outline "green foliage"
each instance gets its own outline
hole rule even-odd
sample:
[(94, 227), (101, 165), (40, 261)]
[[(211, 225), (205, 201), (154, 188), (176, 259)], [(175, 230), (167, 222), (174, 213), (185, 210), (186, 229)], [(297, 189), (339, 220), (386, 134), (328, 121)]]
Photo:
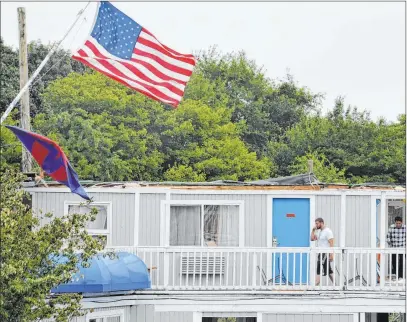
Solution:
[[(267, 154), (267, 145), (270, 140), (278, 139), (289, 128), (310, 112), (318, 111), (322, 94), (312, 94), (308, 89), (297, 86), (289, 74), (285, 80), (275, 83), (267, 78), (264, 70), (256, 65), (255, 61), (249, 59), (244, 52), (223, 55), (214, 48), (207, 51), (202, 52), (193, 77), (186, 93), (186, 97), (202, 98), (204, 103), (213, 107), (222, 106), (226, 107), (232, 111), (231, 119), (233, 123), (245, 124), (241, 135), (244, 142), (248, 145), (250, 150), (255, 152), (260, 156)], [(199, 78), (201, 85), (197, 85)]]
[[(174, 110), (143, 96), (100, 74), (89, 70), (69, 57), (65, 51), (58, 51), (31, 90), (34, 130), (55, 140), (61, 144), (81, 178), (102, 181), (143, 180), (206, 181), (221, 179), (244, 180), (290, 175), (303, 171), (303, 159), (313, 157), (317, 168), (321, 167), (320, 179), (356, 183), (372, 181), (405, 183), (405, 114), (395, 123), (371, 121), (368, 113), (346, 106), (342, 97), (338, 98), (333, 109), (325, 117), (320, 114), (322, 96), (298, 85), (290, 74), (284, 80), (272, 81), (265, 76), (265, 70), (260, 67), (243, 52), (222, 54), (215, 47), (200, 53), (197, 65), (185, 92), (185, 96), (178, 109)], [(18, 52), (1, 42), (2, 63), (0, 109), (4, 109), (18, 91)], [(1, 128), (0, 142), (1, 154), (0, 168), (18, 167), (21, 157), (21, 145), (10, 131)], [(29, 47), (30, 73), (34, 71), (50, 47), (34, 41)], [(17, 108), (5, 123), (14, 125), (19, 113)], [(54, 68), (45, 73), (55, 63)]]
[(346, 171), (337, 169), (326, 157), (325, 155), (315, 152), (313, 153), (308, 153), (305, 155), (300, 157), (296, 157), (294, 163), (289, 166), (290, 173), (294, 175), (299, 174), (303, 174), (308, 172), (308, 160), (313, 160), (313, 173), (315, 174), (319, 181), (327, 183), (346, 183), (347, 181), (344, 176)]
[[(50, 290), (54, 287), (70, 281), (79, 261), (84, 265), (89, 265), (89, 259), (102, 249), (101, 243), (88, 235), (84, 228), (87, 222), (95, 219), (97, 212), (94, 208), (89, 215), (75, 214), (58, 218), (53, 218), (52, 214), (33, 214), (27, 205), (30, 196), (21, 189), (20, 184), (23, 178), (19, 173), (12, 170), (7, 170), (1, 174), (1, 190), (0, 199), (1, 203), (0, 238), (2, 244), (0, 249), (1, 259), (1, 268), (0, 287), (2, 295), (0, 299), (0, 321), (31, 321), (49, 318), (54, 318), (58, 321), (68, 321), (70, 317), (82, 314), (80, 303), (81, 294), (66, 294), (59, 296), (50, 297)], [(68, 260), (63, 264), (58, 264), (52, 259), (59, 255), (65, 256)], [(75, 252), (79, 252), (79, 257)]]
[[(30, 108), (31, 116), (35, 116), (41, 109), (42, 104), (41, 95), (49, 83), (59, 78), (66, 77), (69, 73), (74, 72), (82, 73), (88, 70), (84, 65), (72, 59), (69, 52), (59, 48), (51, 57), (44, 67), (40, 74), (34, 81), (30, 89)], [(0, 113), (2, 114), (18, 93), (20, 89), (19, 76), (19, 51), (11, 47), (4, 44), (3, 39), (0, 39), (0, 52), (1, 58), (0, 81), (1, 94), (0, 97)], [(37, 68), (51, 49), (53, 45), (45, 45), (38, 41), (33, 41), (28, 44), (28, 75), (32, 75)]]
[[(163, 132), (165, 145), (165, 154), (170, 165), (176, 165), (176, 169), (171, 168), (166, 172), (165, 177), (186, 180), (192, 175), (185, 169), (193, 169), (196, 173), (197, 179), (210, 181), (219, 179), (242, 180), (251, 180), (269, 176), (271, 172), (271, 166), (267, 159), (258, 160), (255, 153), (249, 151), (239, 136), (238, 127), (230, 121), (231, 110), (224, 108), (213, 109), (197, 101), (185, 100), (176, 111), (172, 111), (169, 115), (166, 123), (168, 130)], [(182, 165), (187, 167), (178, 167)]]
[(159, 149), (161, 143), (157, 135), (148, 131), (155, 114), (159, 105), (140, 95), (134, 95), (134, 92), (98, 73), (89, 73), (82, 75), (74, 73), (63, 79), (55, 81), (47, 89), (43, 97), (45, 113), (38, 114), (34, 122), (34, 129), (40, 133), (49, 137), (59, 142), (66, 152), (71, 162), (82, 179), (87, 179), (108, 181), (125, 180), (155, 180), (159, 178), (163, 156)]
[(338, 97), (335, 107), (326, 117), (314, 116), (303, 117), (301, 121), (286, 132), (283, 139), (278, 142), (269, 142), (269, 156), (278, 167), (277, 172), (281, 175), (290, 174), (290, 165), (294, 163), (296, 158), (303, 156), (310, 151), (323, 154), (336, 169), (345, 171), (345, 177), (349, 183), (372, 182), (393, 182), (400, 183), (405, 182), (405, 115), (401, 116), (397, 123), (387, 124), (383, 121), (375, 123), (370, 120), (368, 114), (349, 107), (345, 110), (343, 99)]
[(240, 126), (231, 122), (231, 111), (225, 107), (212, 108), (197, 100), (187, 99), (182, 102), (177, 110), (164, 109), (161, 105), (130, 90), (98, 73), (88, 73), (81, 75), (74, 73), (63, 79), (58, 80), (49, 85), (43, 96), (45, 113), (37, 114), (33, 127), (39, 132), (57, 141), (62, 145), (82, 179), (89, 179), (109, 181), (124, 180), (173, 180), (198, 181), (218, 179), (255, 179), (270, 175), (271, 167), (266, 159), (258, 160), (255, 154), (250, 152), (239, 137)]

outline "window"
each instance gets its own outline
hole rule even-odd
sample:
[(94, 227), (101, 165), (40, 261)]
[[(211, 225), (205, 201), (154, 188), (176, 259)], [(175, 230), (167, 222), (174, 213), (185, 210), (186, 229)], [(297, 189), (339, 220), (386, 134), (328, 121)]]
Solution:
[(88, 313), (86, 316), (86, 322), (124, 322), (124, 309), (120, 309), (118, 310), (98, 311), (92, 313)]
[(202, 320), (202, 322), (256, 322), (258, 318), (254, 317), (203, 317)]
[(242, 226), (241, 219), (241, 204), (221, 204), (219, 201), (219, 204), (171, 204), (169, 210), (170, 210), (169, 227), (169, 246), (197, 246), (216, 247), (239, 246)]
[(105, 247), (110, 244), (110, 233), (111, 225), (110, 223), (111, 203), (102, 203), (93, 205), (82, 205), (78, 203), (66, 203), (66, 213), (69, 214), (77, 213), (78, 214), (86, 214), (91, 212), (92, 208), (96, 208), (98, 212), (94, 221), (89, 221), (86, 226), (88, 233), (94, 238), (99, 240), (103, 243)]

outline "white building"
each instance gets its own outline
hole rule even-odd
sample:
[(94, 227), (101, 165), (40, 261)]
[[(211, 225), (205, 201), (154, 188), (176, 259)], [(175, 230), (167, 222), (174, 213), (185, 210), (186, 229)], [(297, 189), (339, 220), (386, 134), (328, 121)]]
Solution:
[[(237, 322), (289, 322), (323, 321), (328, 322), (381, 322), (381, 313), (405, 313), (406, 276), (405, 249), (388, 248), (385, 241), (388, 228), (398, 214), (406, 220), (405, 190), (392, 187), (374, 187), (362, 186), (350, 189), (346, 186), (296, 185), (287, 186), (282, 182), (263, 181), (253, 184), (230, 183), (184, 184), (179, 185), (130, 183), (103, 184), (85, 188), (99, 210), (98, 218), (89, 228), (89, 233), (106, 237), (106, 248), (127, 251), (138, 255), (149, 268), (153, 288), (126, 294), (87, 294), (83, 302), (84, 308), (94, 308), (94, 312), (76, 320), (83, 322), (165, 321), (211, 322), (220, 317), (238, 317)], [(32, 194), (32, 205), (35, 210), (62, 215), (72, 211), (90, 211), (84, 206), (80, 206), (81, 199), (62, 186), (52, 185), (48, 187), (30, 187), (26, 189)], [(324, 275), (320, 285), (315, 284), (317, 247), (310, 241), (310, 232), (317, 217), (322, 217), (333, 232), (335, 240), (333, 268), (334, 283)], [(395, 258), (404, 260), (404, 270), (400, 274), (404, 280), (392, 276), (391, 267)]]

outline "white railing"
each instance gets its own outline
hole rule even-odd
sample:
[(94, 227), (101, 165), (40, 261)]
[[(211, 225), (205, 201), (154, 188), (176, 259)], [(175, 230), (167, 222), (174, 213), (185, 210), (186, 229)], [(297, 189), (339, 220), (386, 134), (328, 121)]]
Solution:
[[(307, 290), (384, 291), (405, 291), (406, 267), (405, 249), (337, 248), (326, 249), (304, 248), (226, 248), (154, 247), (114, 247), (113, 251), (125, 251), (133, 253), (140, 257), (146, 264), (150, 272), (152, 289), (159, 290), (239, 290), (243, 291), (260, 290), (268, 291), (279, 290)], [(325, 257), (330, 263), (332, 274), (323, 275), (324, 270), (329, 269)], [(395, 262), (396, 272), (392, 275), (392, 266)], [(318, 283), (317, 271), (320, 271), (320, 282)], [(318, 261), (319, 256), (322, 260)]]

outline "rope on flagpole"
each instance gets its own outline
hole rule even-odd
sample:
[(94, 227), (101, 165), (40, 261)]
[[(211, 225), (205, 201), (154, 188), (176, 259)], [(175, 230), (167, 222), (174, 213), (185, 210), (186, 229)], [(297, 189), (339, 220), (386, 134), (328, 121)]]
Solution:
[[(33, 82), (30, 86), (31, 87), (32, 87), (36, 84), (45, 76), (55, 67), (64, 59), (72, 55), (69, 52), (65, 54), (57, 61), (44, 73)], [(78, 29), (69, 46), (68, 45), (69, 49), (71, 47), (79, 32), (82, 26), (84, 21), (86, 21), (86, 17), (85, 17), (80, 24)]]
[(50, 51), (28, 81), (8, 107), (2, 116), (0, 122), (1, 125), (21, 98), (23, 94), (30, 86), (30, 85), (33, 81), (38, 75), (43, 68), (45, 66), (49, 59), (63, 41), (68, 35), (74, 27), (91, 2), (90, 0), (85, 7), (81, 10), (79, 12), (74, 22), (65, 34), (61, 40), (52, 47)]

